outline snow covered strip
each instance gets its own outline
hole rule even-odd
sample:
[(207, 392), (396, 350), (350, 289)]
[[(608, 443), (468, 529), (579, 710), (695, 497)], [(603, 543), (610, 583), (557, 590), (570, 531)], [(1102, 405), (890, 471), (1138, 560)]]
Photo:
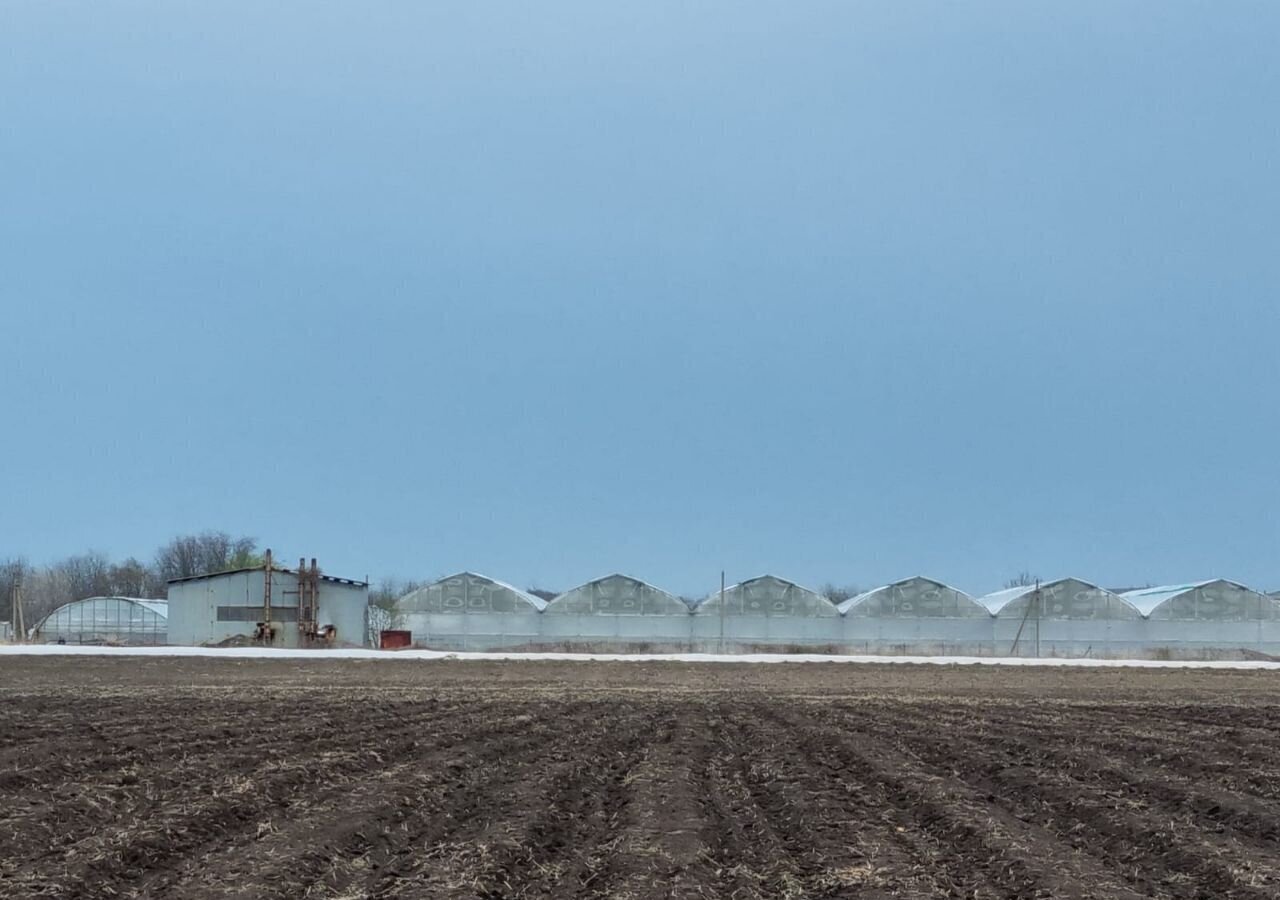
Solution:
[(29, 644), (25, 645), (0, 645), (0, 657), (37, 656), (199, 657), (233, 659), (299, 659), (411, 661), (461, 660), (466, 661), (571, 661), (729, 663), (819, 663), (898, 664), (1080, 667), (1188, 668), (1209, 669), (1280, 670), (1280, 661), (1204, 661), (1182, 660), (1026, 658), (945, 656), (891, 656), (812, 654), (624, 654), (541, 652), (451, 652), (424, 650), (320, 649), (314, 650), (249, 647), (221, 648), (177, 646), (141, 647), (121, 647)]

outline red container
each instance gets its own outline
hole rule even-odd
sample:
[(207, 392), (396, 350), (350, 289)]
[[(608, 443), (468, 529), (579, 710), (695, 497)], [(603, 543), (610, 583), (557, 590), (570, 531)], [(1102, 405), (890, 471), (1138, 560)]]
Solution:
[(386, 650), (407, 648), (412, 646), (412, 636), (410, 631), (404, 630), (385, 630), (380, 633), (380, 648)]

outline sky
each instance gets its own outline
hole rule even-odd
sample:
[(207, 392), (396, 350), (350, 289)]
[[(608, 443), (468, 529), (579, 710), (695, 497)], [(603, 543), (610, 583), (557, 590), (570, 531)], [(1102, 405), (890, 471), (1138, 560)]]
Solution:
[(804, 583), (870, 586), (922, 573), (982, 594), (1022, 571), (1122, 586), (1224, 577), (1280, 589), (1280, 55), (1280, 5), (1269, 3), (647, 2), (75, 3), (17, 0), (0, 7), (0, 553), (43, 562), (88, 549), (147, 558), (172, 535), (214, 528), (254, 536), (285, 558), (316, 555), (332, 574), (429, 578), (465, 569), (554, 591), (618, 570), (689, 596), (768, 571)]

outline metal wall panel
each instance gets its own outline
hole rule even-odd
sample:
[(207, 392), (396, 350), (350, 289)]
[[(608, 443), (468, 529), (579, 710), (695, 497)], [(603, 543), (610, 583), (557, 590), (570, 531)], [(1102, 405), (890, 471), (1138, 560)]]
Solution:
[[(248, 621), (219, 621), (218, 607), (263, 607), (265, 581), (264, 570), (251, 570), (169, 584), (169, 642), (181, 645), (217, 644), (234, 637), (252, 638), (259, 618)], [(366, 626), (368, 591), (367, 586), (329, 581), (321, 579), (318, 595), (318, 624), (336, 626), (338, 644), (363, 646), (367, 643)], [(272, 575), (272, 606), (296, 606), (297, 576), (276, 570)], [(277, 630), (275, 646), (296, 647), (299, 643), (299, 634), (295, 623), (282, 622)]]

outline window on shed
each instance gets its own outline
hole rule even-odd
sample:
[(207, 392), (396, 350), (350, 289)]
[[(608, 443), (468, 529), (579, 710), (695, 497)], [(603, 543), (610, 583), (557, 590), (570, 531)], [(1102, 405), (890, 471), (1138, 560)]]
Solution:
[[(218, 606), (216, 612), (216, 620), (222, 622), (261, 622), (263, 610), (262, 606)], [(289, 622), (296, 622), (298, 618), (298, 610), (294, 607), (271, 607), (271, 613), (272, 621)]]

